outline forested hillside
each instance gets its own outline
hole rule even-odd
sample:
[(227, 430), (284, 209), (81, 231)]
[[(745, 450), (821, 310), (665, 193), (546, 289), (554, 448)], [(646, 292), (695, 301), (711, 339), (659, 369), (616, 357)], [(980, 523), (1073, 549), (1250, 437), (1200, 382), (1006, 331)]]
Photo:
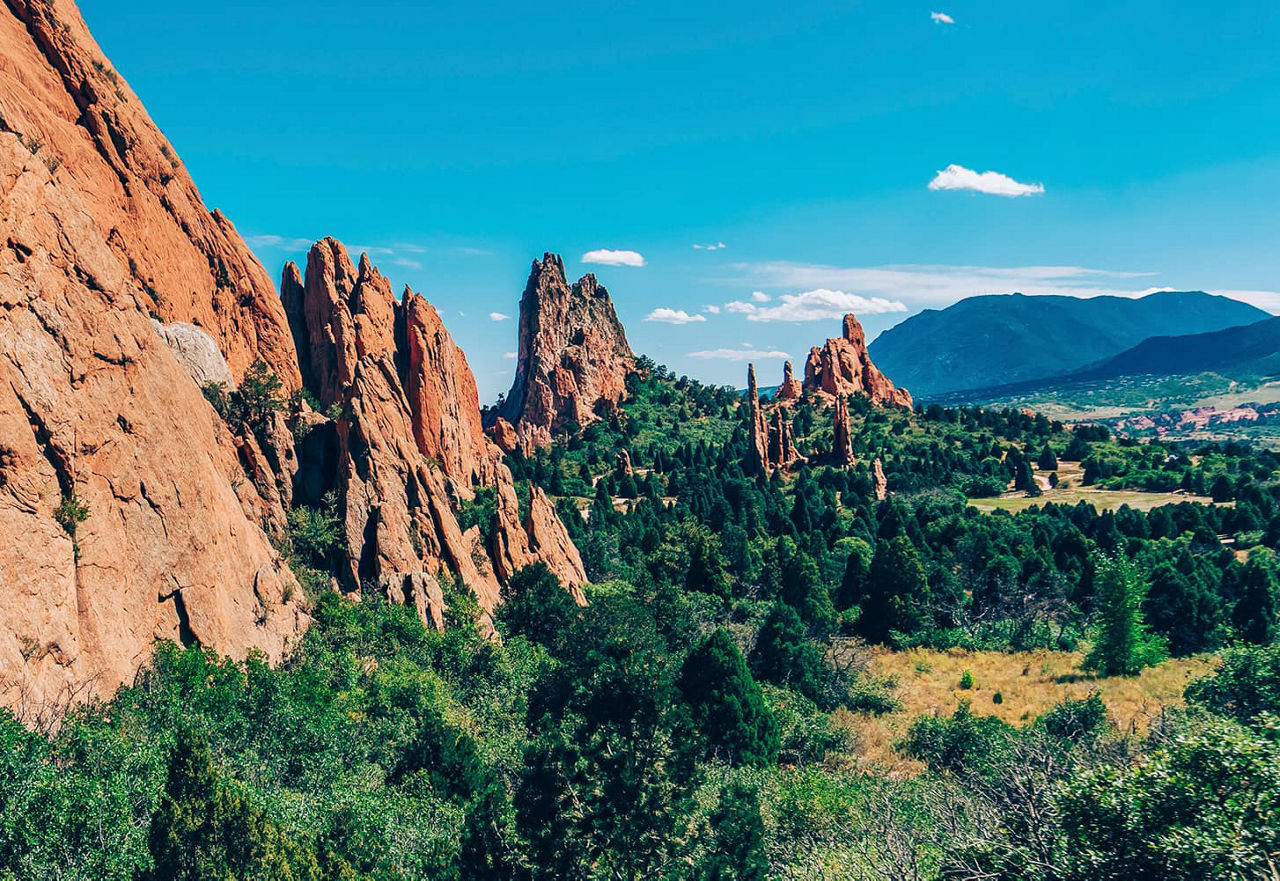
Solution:
[[(1093, 426), (1069, 427), (1018, 411), (873, 408), (860, 397), (848, 402), (853, 467), (831, 464), (833, 414), (807, 395), (781, 413), (807, 463), (765, 473), (750, 465), (751, 407), (732, 389), (706, 387), (639, 358), (623, 403), (547, 447), (506, 457), (525, 513), (535, 486), (551, 495), (588, 571), (583, 607), (538, 563), (515, 574), (490, 625), (469, 591), (447, 586), (441, 630), (370, 590), (359, 603), (327, 589), (341, 534), (332, 505), (294, 508), (286, 545), (315, 623), (281, 667), (165, 644), (135, 681), (109, 700), (76, 709), (21, 707), (0, 724), (0, 877), (27, 878), (1265, 878), (1279, 844), (1280, 752), (1275, 548), (1280, 544), (1280, 457), (1240, 445), (1191, 449), (1119, 441)], [(916, 770), (889, 774), (862, 742), (860, 721), (901, 711), (913, 682), (883, 675), (873, 654), (936, 647), (958, 657), (1014, 661), (1013, 651), (1052, 650), (1078, 665), (1062, 683), (1086, 681), (1096, 690), (1020, 720), (996, 719), (1003, 698), (965, 669), (944, 706), (915, 720), (891, 747)], [(1087, 503), (983, 514), (968, 498), (1039, 491), (1070, 463), (1088, 486), (1202, 493), (1221, 503), (1102, 510)], [(1109, 695), (1146, 667), (1210, 652), (1224, 663), (1138, 723), (1110, 712)], [(481, 488), (458, 510), (459, 525), (491, 532), (497, 520), (495, 492)], [(877, 499), (876, 461), (887, 478), (888, 498)]]

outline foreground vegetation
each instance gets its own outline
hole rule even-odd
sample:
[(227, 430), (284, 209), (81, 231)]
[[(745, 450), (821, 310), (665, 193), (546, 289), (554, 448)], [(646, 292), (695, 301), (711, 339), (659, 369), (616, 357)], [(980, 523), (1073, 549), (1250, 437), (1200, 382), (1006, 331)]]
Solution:
[[(698, 878), (1270, 878), (1280, 841), (1280, 649), (1275, 645), (1280, 499), (1274, 454), (1240, 445), (1191, 449), (1114, 441), (1104, 429), (1066, 427), (1022, 412), (931, 408), (912, 414), (853, 405), (857, 468), (840, 472), (815, 459), (790, 476), (747, 473), (745, 410), (734, 391), (704, 387), (647, 364), (626, 405), (533, 458), (511, 460), (517, 477), (555, 493), (594, 583), (580, 609), (541, 566), (519, 572), (495, 621), (501, 640), (487, 639), (474, 602), (453, 588), (444, 631), (425, 630), (411, 609), (315, 591), (312, 627), (295, 654), (277, 669), (164, 644), (134, 684), (103, 703), (71, 711), (57, 727), (36, 731), (9, 715), (0, 720), (0, 878)], [(1099, 508), (1040, 501), (1019, 513), (975, 511), (969, 498), (1040, 491), (1035, 476), (1074, 470), (1072, 480), (1117, 492), (1197, 492), (1231, 504)], [(316, 585), (335, 549), (329, 508), (295, 511), (285, 548)], [(801, 450), (830, 446), (830, 417), (802, 403), (792, 411)], [(881, 458), (895, 495), (875, 500), (868, 463)], [(486, 530), (493, 515), (483, 492), (461, 514)]]

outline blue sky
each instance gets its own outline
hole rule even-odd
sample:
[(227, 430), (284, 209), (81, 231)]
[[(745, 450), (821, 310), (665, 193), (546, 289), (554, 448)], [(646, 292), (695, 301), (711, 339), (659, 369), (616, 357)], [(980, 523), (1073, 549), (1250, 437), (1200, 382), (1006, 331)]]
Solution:
[[(89, 27), (183, 157), (208, 203), (227, 212), (272, 274), (324, 234), (365, 249), (397, 285), (408, 283), (438, 306), (474, 368), (483, 400), (509, 387), (518, 300), (531, 260), (547, 249), (562, 253), (571, 276), (593, 270), (610, 289), (634, 348), (701, 379), (742, 385), (748, 356), (770, 383), (784, 352), (800, 363), (809, 346), (838, 331), (838, 312), (853, 305), (872, 336), (913, 312), (981, 292), (1134, 292), (1163, 287), (1229, 292), (1280, 313), (1280, 34), (1280, 4), (941, 2), (633, 2), (367, 4), (354, 14), (351, 4), (81, 0)], [(592, 251), (636, 252), (644, 266), (583, 263)], [(640, 262), (636, 256), (602, 254), (598, 260)]]

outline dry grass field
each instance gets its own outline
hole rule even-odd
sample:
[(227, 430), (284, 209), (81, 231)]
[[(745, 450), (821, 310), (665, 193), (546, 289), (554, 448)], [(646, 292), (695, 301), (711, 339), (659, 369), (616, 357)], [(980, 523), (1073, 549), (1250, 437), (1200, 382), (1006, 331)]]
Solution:
[(1034, 474), (1044, 491), (1040, 497), (1029, 497), (1023, 493), (1007, 493), (999, 497), (971, 499), (969, 505), (985, 513), (1003, 510), (1013, 513), (1050, 503), (1074, 505), (1081, 501), (1087, 502), (1099, 510), (1115, 510), (1125, 505), (1138, 510), (1146, 511), (1163, 505), (1193, 502), (1209, 505), (1214, 504), (1212, 499), (1180, 492), (1147, 492), (1132, 490), (1106, 490), (1082, 486), (1083, 470), (1076, 462), (1061, 462), (1057, 472), (1062, 483), (1056, 488), (1048, 488), (1048, 476), (1050, 472), (1037, 470)]
[[(1011, 724), (1022, 725), (1066, 698), (1083, 698), (1098, 689), (1114, 722), (1124, 730), (1143, 732), (1164, 707), (1180, 706), (1185, 685), (1211, 671), (1213, 657), (1171, 659), (1134, 677), (1095, 678), (1081, 672), (1082, 653), (1042, 651), (1012, 653), (918, 650), (898, 652), (877, 648), (870, 664), (871, 672), (890, 677), (896, 683), (893, 692), (902, 708), (881, 716), (844, 716), (841, 723), (855, 735), (859, 764), (880, 766), (900, 775), (917, 772), (920, 766), (894, 749), (916, 717), (923, 715), (951, 715), (963, 699), (969, 699), (975, 714), (994, 715)], [(965, 671), (971, 672), (975, 685), (967, 690), (958, 687)], [(998, 692), (1002, 703), (993, 701)]]

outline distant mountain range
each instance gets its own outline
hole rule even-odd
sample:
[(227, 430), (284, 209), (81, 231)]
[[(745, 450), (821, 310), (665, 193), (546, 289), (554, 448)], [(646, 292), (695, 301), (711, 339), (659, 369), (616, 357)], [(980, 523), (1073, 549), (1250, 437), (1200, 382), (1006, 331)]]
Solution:
[[(1090, 370), (1153, 371), (1136, 369), (1143, 364), (1181, 364), (1167, 338), (1186, 339), (1176, 348), (1203, 361), (1239, 359), (1233, 352), (1266, 349), (1266, 332), (1202, 340), (1219, 331), (1240, 330), (1273, 317), (1260, 309), (1233, 299), (1201, 292), (1158, 292), (1140, 298), (1001, 295), (971, 297), (942, 310), (927, 310), (882, 333), (869, 347), (872, 358), (895, 382), (908, 388), (919, 399), (1013, 384), (1024, 385)], [(1117, 364), (1104, 368), (1114, 358)]]

